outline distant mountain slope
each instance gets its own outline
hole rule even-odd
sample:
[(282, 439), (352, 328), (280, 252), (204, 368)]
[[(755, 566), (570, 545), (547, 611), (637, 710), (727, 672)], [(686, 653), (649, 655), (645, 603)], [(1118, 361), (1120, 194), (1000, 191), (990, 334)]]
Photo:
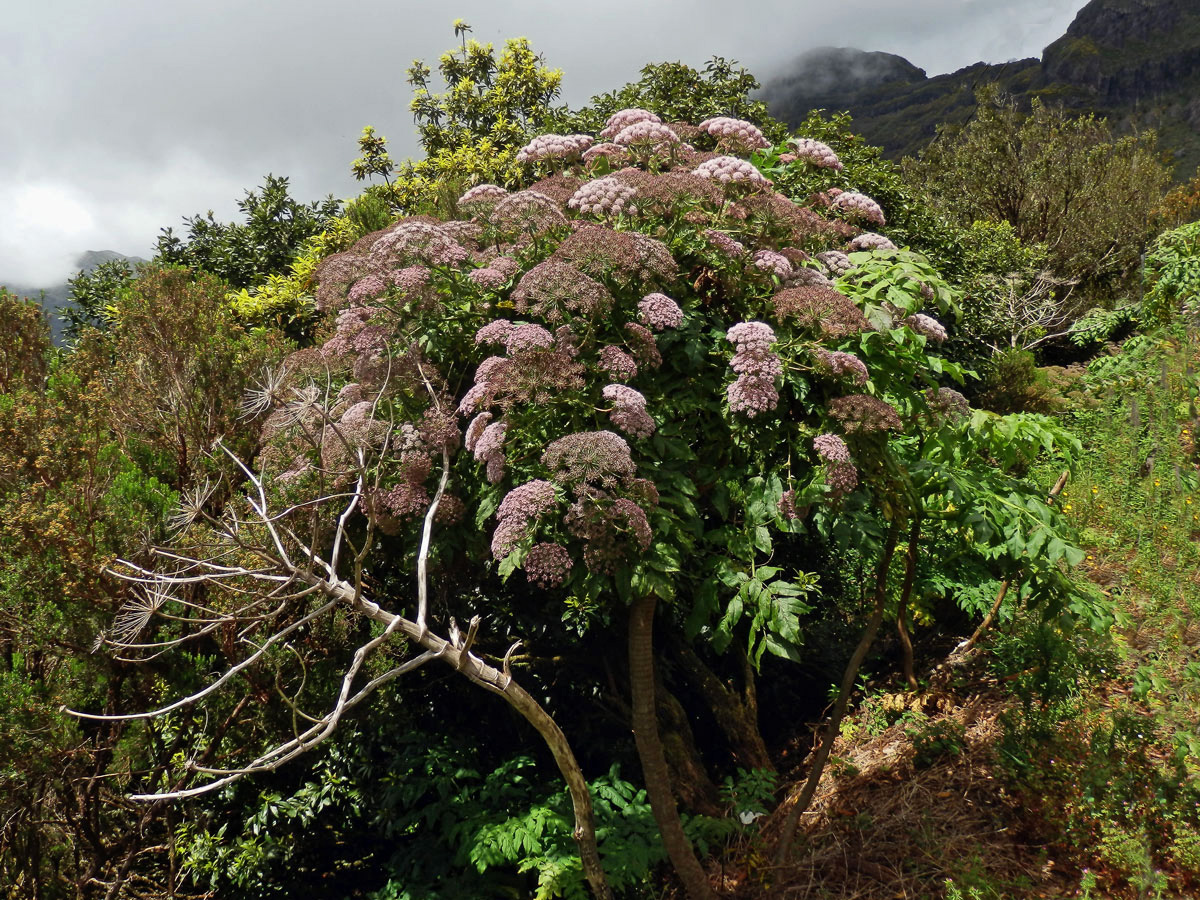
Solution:
[[(71, 292), (70, 285), (66, 282), (52, 286), (30, 286), (8, 283), (0, 279), (0, 284), (4, 284), (11, 293), (37, 300), (40, 299), (49, 319), (53, 340), (58, 343), (65, 325), (61, 319), (62, 311), (70, 302)], [(118, 259), (126, 259), (132, 264), (145, 262), (144, 258), (127, 256), (110, 250), (89, 250), (80, 255), (75, 262), (75, 270), (72, 277), (79, 271), (90, 272), (103, 263)]]
[(1157, 128), (1164, 148), (1174, 153), (1177, 178), (1188, 179), (1200, 165), (1200, 2), (1196, 0), (1093, 0), (1079, 12), (1066, 34), (1045, 48), (1042, 57), (997, 64), (979, 63), (949, 74), (932, 77), (901, 57), (846, 48), (823, 48), (802, 56), (791, 72), (768, 83), (763, 94), (774, 115), (796, 126), (812, 108), (851, 111), (856, 130), (895, 158), (916, 154), (933, 139), (938, 124), (967, 122), (974, 109), (974, 89), (983, 83), (995, 83), (1026, 102), (1036, 96), (1081, 112), (1092, 111), (1108, 117), (1119, 130)]

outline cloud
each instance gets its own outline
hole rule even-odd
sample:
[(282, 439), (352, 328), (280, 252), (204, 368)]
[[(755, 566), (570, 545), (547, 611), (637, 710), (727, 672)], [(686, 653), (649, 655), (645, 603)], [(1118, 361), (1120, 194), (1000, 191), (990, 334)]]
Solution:
[(99, 248), (146, 255), (159, 229), (210, 207), (221, 217), (234, 216), (234, 201), (269, 172), (291, 176), (294, 196), (306, 200), (358, 192), (348, 170), (362, 126), (372, 124), (390, 138), (394, 156), (416, 152), (404, 72), (414, 57), (432, 61), (453, 42), (449, 21), (461, 15), (475, 26), (474, 38), (499, 44), (508, 36), (527, 35), (550, 64), (565, 69), (564, 100), (574, 105), (635, 78), (646, 62), (678, 59), (696, 65), (716, 54), (737, 59), (764, 77), (810, 47), (833, 44), (901, 53), (932, 74), (974, 62), (1032, 55), (1064, 30), (1079, 0), (908, 0), (866, 0), (837, 6), (825, 0), (761, 0), (751, 8), (712, 0), (609, 0), (605, 4), (563, 3), (559, 0), (462, 0), (454, 6), (408, 0), (176, 0), (48, 0), (11, 5), (0, 40), (0, 119), (9, 138), (0, 144), (0, 201), (23, 203), (29, 228), (0, 223), (0, 280), (16, 281), (55, 270), (65, 255)]

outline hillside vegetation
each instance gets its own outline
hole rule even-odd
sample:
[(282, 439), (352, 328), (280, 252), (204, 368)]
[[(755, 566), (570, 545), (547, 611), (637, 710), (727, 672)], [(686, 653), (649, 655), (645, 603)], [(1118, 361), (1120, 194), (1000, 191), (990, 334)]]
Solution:
[(915, 157), (934, 139), (940, 126), (963, 126), (975, 115), (977, 90), (987, 86), (1018, 99), (1027, 108), (1033, 101), (1106, 118), (1121, 135), (1156, 130), (1163, 148), (1172, 154), (1175, 178), (1183, 182), (1200, 168), (1200, 117), (1194, 99), (1200, 86), (1200, 9), (1186, 0), (1091, 0), (1079, 13), (1064, 35), (1046, 47), (1041, 57), (994, 64), (980, 62), (951, 73), (931, 77), (901, 57), (846, 48), (828, 48), (807, 54), (765, 87), (764, 96), (773, 115), (796, 127), (812, 109), (851, 112), (858, 131), (870, 142), (883, 146), (889, 158)]
[[(562, 78), (522, 38), (493, 49), (458, 21), (456, 48), (408, 72), (425, 156), (398, 163), (375, 128), (365, 128), (351, 169), (367, 187), (348, 202), (297, 203), (275, 177), (243, 203), (244, 223), (189, 219), (185, 235), (164, 232), (154, 261), (81, 275), (68, 346), (56, 349), (35, 303), (0, 295), (0, 892), (9, 898), (417, 898), (1189, 896), (1200, 879), (1193, 641), (1200, 495), (1196, 446), (1198, 226), (1157, 233), (1167, 172), (1142, 141), (1115, 139), (1092, 119), (1006, 107), (943, 142), (935, 171), (897, 167), (836, 116), (809, 115), (793, 133), (751, 97), (758, 82), (734, 62), (647, 65), (640, 79), (573, 109), (554, 106)], [(1009, 161), (1028, 191), (1014, 199), (996, 148), (1023, 146)]]

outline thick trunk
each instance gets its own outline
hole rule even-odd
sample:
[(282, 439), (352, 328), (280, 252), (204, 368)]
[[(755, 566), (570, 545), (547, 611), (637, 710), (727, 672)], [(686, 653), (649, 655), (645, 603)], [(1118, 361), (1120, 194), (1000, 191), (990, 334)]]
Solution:
[(729, 744), (735, 761), (745, 768), (774, 770), (758, 725), (754, 699), (753, 666), (746, 665), (747, 690), (745, 699), (726, 686), (691, 647), (679, 640), (676, 647), (679, 664), (684, 673), (703, 696), (717, 723)]
[(653, 647), (653, 623), (656, 597), (651, 594), (635, 600), (630, 608), (629, 629), (629, 644), (632, 721), (636, 746), (642, 766), (646, 787), (652, 810), (670, 860), (690, 900), (716, 900), (709, 880), (684, 832), (672, 792), (663, 746), (659, 736), (656, 711)]
[(894, 522), (889, 531), (876, 574), (874, 608), (866, 629), (844, 671), (833, 713), (807, 779), (781, 830), (774, 860), (775, 865), (780, 866), (786, 863), (799, 820), (810, 804), (837, 736), (857, 679), (858, 671), (872, 644), (882, 621), (887, 600), (887, 579), (898, 536), (898, 527)]

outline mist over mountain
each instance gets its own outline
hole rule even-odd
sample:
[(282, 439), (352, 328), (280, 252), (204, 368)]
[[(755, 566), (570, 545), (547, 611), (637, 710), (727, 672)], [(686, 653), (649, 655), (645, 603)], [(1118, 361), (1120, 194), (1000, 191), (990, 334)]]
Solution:
[(1044, 49), (1042, 56), (1000, 63), (981, 62), (934, 78), (903, 57), (851, 48), (823, 48), (803, 54), (788, 71), (768, 81), (763, 94), (773, 114), (795, 127), (812, 108), (852, 113), (857, 131), (895, 158), (918, 153), (934, 138), (938, 124), (964, 124), (974, 112), (976, 87), (993, 82), (1026, 104), (1036, 98), (1074, 110), (1106, 116), (1120, 133), (1156, 128), (1163, 148), (1173, 154), (1177, 179), (1189, 178), (1200, 164), (1200, 5), (1191, 0), (1093, 0), (1079, 12), (1065, 34)]
[[(60, 340), (64, 325), (61, 318), (63, 309), (71, 303), (71, 287), (67, 281), (52, 286), (37, 286), (8, 283), (0, 275), (0, 285), (4, 285), (11, 293), (40, 301), (47, 314), (53, 338), (56, 343)], [(124, 259), (133, 264), (147, 262), (142, 257), (127, 256), (111, 250), (88, 250), (78, 256), (75, 261), (72, 277), (80, 271), (89, 273), (101, 264), (114, 260)]]

